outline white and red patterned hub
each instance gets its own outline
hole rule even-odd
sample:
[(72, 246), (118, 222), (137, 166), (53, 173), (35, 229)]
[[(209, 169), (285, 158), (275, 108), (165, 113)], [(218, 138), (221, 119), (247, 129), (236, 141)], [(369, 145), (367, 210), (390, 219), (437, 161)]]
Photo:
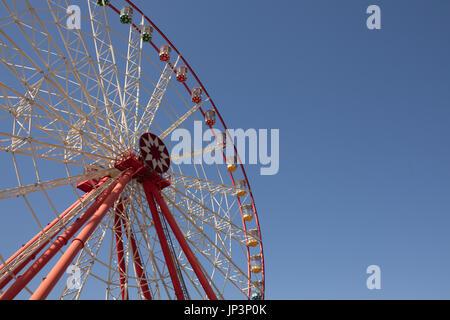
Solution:
[(158, 173), (164, 173), (169, 169), (170, 165), (170, 156), (168, 151), (162, 140), (154, 134), (150, 133), (144, 133), (140, 138), (139, 142), (140, 150), (143, 160), (146, 166), (152, 170)]

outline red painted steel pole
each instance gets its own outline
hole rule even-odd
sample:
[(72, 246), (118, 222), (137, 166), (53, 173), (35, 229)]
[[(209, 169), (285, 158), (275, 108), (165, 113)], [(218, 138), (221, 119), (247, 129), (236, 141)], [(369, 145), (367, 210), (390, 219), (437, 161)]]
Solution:
[(55, 255), (68, 241), (86, 222), (90, 218), (111, 192), (117, 183), (117, 179), (112, 185), (107, 188), (85, 212), (78, 218), (75, 221), (72, 225), (68, 227), (64, 233), (58, 236), (51, 246), (21, 275), (17, 279), (0, 297), (0, 300), (10, 300), (14, 298)]
[[(41, 237), (51, 229), (55, 224), (66, 216), (74, 208), (81, 202), (88, 198), (91, 194), (95, 192), (95, 188), (93, 190), (87, 193), (69, 207), (55, 219), (51, 222), (40, 232), (24, 245), (14, 254), (6, 261), (6, 265), (11, 262), (24, 251), (32, 245)], [(17, 275), (21, 271), (49, 242), (52, 239), (56, 236), (56, 234), (47, 240), (48, 241), (41, 243), (38, 248), (34, 251), (33, 255), (11, 270), (12, 274)], [(4, 279), (0, 283), (0, 290), (4, 288), (14, 276), (10, 275)], [(109, 177), (105, 177), (99, 182), (98, 186), (102, 185)], [(2, 265), (0, 269), (1, 270), (6, 266)]]
[(143, 186), (146, 196), (151, 212), (153, 220), (158, 237), (163, 253), (169, 272), (175, 292), (176, 296), (178, 300), (183, 300), (185, 299), (174, 263), (169, 248), (163, 229), (162, 225), (153, 196), (151, 190), (152, 186), (152, 182), (146, 180), (143, 182)]
[(128, 296), (128, 291), (125, 284), (125, 276), (126, 272), (124, 256), (122, 226), (122, 220), (117, 212), (114, 216), (114, 231), (116, 244), (117, 258), (118, 258), (119, 274), (122, 300), (128, 300), (129, 294)]
[[(140, 256), (136, 243), (133, 231), (134, 230), (130, 230), (129, 239), (131, 244), (134, 263), (135, 269), (139, 280), (139, 284), (142, 291), (143, 295), (146, 300), (152, 300), (151, 293), (149, 288), (148, 283)], [(126, 226), (125, 218), (126, 214), (123, 208), (123, 203), (121, 200), (117, 207), (117, 211), (122, 214), (122, 218), (124, 226)], [(126, 232), (127, 236), (129, 234)]]
[(136, 271), (136, 273), (139, 279), (139, 284), (140, 286), (145, 299), (148, 300), (152, 300), (152, 299), (147, 279), (145, 274), (140, 256), (133, 233), (131, 230), (130, 235), (130, 239), (134, 260), (134, 264)]
[(45, 299), (59, 280), (80, 250), (83, 248), (85, 243), (95, 230), (110, 208), (119, 197), (125, 187), (131, 180), (135, 170), (130, 168), (123, 172), (121, 176), (117, 179), (117, 183), (112, 191), (100, 205), (89, 221), (79, 234), (73, 239), (71, 244), (50, 272), (30, 298), (30, 300), (38, 300)]
[(206, 293), (209, 299), (213, 300), (217, 300), (217, 297), (212, 289), (201, 268), (197, 259), (188, 244), (184, 236), (179, 228), (159, 190), (154, 186), (150, 183), (151, 191), (155, 198), (163, 214), (172, 230), (180, 245), (187, 258), (193, 269), (198, 279)]

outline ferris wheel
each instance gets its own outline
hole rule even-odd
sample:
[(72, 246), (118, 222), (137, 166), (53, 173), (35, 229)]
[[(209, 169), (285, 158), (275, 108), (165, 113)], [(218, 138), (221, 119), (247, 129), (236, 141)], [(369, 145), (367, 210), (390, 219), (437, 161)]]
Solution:
[[(263, 248), (257, 212), (247, 175), (237, 153), (223, 163), (182, 162), (208, 152), (225, 154), (225, 146), (232, 144), (225, 123), (211, 97), (183, 56), (153, 22), (129, 0), (88, 0), (75, 7), (63, 0), (5, 0), (0, 3), (0, 160), (2, 171), (0, 186), (0, 299), (81, 299), (85, 298), (128, 299), (263, 299), (265, 290)], [(211, 147), (174, 155), (171, 134), (180, 128), (191, 132), (195, 121), (201, 121), (205, 131), (214, 132)], [(78, 26), (71, 22), (75, 13), (79, 15)]]

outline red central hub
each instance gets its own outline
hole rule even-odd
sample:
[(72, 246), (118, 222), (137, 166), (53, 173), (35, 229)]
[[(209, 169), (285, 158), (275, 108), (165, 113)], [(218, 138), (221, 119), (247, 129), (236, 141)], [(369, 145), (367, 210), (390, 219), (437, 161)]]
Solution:
[(161, 176), (158, 172), (153, 171), (144, 164), (142, 157), (138, 157), (134, 152), (129, 152), (123, 155), (122, 159), (115, 163), (115, 168), (119, 170), (123, 171), (129, 168), (137, 169), (133, 177), (134, 178), (141, 182), (144, 180), (148, 180), (155, 184), (160, 190), (164, 189), (170, 185), (170, 181)]
[[(161, 190), (169, 186), (170, 185), (170, 181), (157, 172), (145, 165), (142, 156), (138, 156), (132, 151), (128, 151), (121, 155), (117, 162), (113, 166), (120, 171), (124, 171), (129, 168), (133, 168), (136, 170), (133, 178), (137, 179), (140, 182), (146, 180), (150, 181), (154, 184)], [(85, 192), (89, 192), (97, 186), (102, 179), (101, 177), (96, 179), (89, 179), (81, 182), (77, 184), (77, 188)]]
[[(168, 171), (170, 164), (170, 158), (168, 150), (161, 139), (156, 135), (152, 133), (144, 133), (139, 140), (140, 151), (140, 155), (136, 155), (133, 151), (127, 151), (121, 155), (114, 165), (115, 168), (121, 171), (124, 171), (129, 168), (134, 168), (135, 170), (134, 178), (141, 182), (145, 180), (150, 181), (156, 185), (161, 190), (170, 185), (170, 181), (161, 176), (163, 173)], [(91, 191), (101, 181), (101, 177), (96, 179), (89, 179), (77, 184), (77, 188), (85, 192)]]

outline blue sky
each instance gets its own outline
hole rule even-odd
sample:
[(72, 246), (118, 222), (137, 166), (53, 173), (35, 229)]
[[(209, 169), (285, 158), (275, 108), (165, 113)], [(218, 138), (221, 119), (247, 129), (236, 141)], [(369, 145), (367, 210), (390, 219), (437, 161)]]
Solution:
[[(450, 151), (448, 140), (450, 133), (450, 39), (449, 0), (398, 0), (394, 1), (364, 0), (271, 0), (221, 1), (199, 0), (135, 0), (136, 4), (155, 22), (187, 59), (213, 98), (229, 128), (280, 129), (280, 172), (273, 176), (261, 176), (258, 165), (246, 165), (259, 214), (264, 246), (266, 269), (266, 299), (450, 299), (450, 216)], [(366, 8), (374, 3), (381, 7), (382, 30), (368, 30)], [(381, 266), (381, 290), (368, 290), (366, 268), (373, 264)]]
[[(274, 176), (259, 176), (259, 166), (247, 166), (261, 221), (266, 263), (267, 299), (380, 299), (450, 298), (449, 208), (450, 174), (449, 126), (450, 106), (450, 40), (448, 36), (450, 3), (446, 1), (348, 1), (196, 1), (136, 1), (180, 50), (205, 84), (229, 126), (233, 128), (280, 128), (280, 172)], [(366, 8), (373, 3), (379, 5), (382, 13), (382, 30), (369, 31), (366, 26)], [(366, 267), (372, 264), (380, 265), (382, 274), (381, 291), (366, 289)]]

